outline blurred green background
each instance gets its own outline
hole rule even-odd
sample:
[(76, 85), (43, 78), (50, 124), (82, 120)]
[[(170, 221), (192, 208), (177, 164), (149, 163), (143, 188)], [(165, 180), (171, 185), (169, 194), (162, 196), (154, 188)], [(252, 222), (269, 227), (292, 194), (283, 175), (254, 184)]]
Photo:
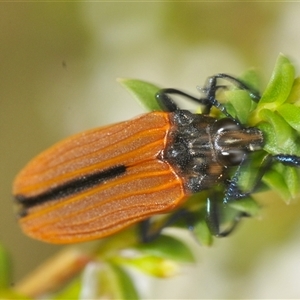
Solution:
[[(237, 75), (251, 67), (257, 67), (262, 77), (262, 89), (266, 85), (279, 52), (288, 55), (297, 67), (300, 63), (300, 3), (226, 2), (138, 2), (16, 3), (2, 3), (0, 5), (0, 102), (1, 178), (0, 241), (10, 252), (14, 268), (13, 279), (17, 281), (62, 247), (45, 244), (24, 236), (17, 224), (12, 205), (11, 186), (14, 177), (27, 161), (55, 142), (69, 135), (86, 129), (127, 119), (143, 113), (143, 109), (115, 82), (118, 77), (143, 79), (165, 87), (176, 87), (196, 94), (196, 85), (202, 85), (208, 76), (221, 72)], [(226, 239), (217, 240), (212, 248), (201, 247), (187, 236), (199, 261), (196, 266), (186, 266), (177, 278), (152, 282), (142, 293), (146, 298), (300, 298), (299, 276), (300, 272), (300, 201), (287, 205), (273, 193), (265, 193), (257, 196), (262, 206), (260, 219), (245, 220), (235, 234)]]

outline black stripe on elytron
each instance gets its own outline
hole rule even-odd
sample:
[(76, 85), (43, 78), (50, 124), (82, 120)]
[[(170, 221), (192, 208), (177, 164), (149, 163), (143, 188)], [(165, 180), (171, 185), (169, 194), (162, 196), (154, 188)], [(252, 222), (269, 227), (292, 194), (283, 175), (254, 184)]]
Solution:
[(77, 179), (72, 180), (38, 195), (34, 196), (27, 197), (23, 195), (16, 195), (15, 198), (18, 204), (22, 206), (23, 212), (21, 211), (20, 215), (22, 216), (26, 215), (26, 209), (46, 202), (66, 197), (70, 195), (75, 194), (93, 187), (102, 183), (107, 180), (112, 179), (126, 172), (126, 165), (119, 165), (108, 169), (95, 173), (83, 176)]

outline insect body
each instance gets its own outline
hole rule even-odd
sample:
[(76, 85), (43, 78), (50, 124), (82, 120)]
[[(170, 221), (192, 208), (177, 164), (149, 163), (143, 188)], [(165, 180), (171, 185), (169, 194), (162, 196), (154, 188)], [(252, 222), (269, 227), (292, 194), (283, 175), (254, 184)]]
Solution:
[[(131, 120), (77, 134), (55, 145), (32, 160), (17, 176), (14, 183), (13, 193), (18, 207), (19, 221), (25, 233), (35, 238), (52, 243), (71, 243), (106, 237), (140, 221), (145, 220), (156, 214), (168, 213), (180, 208), (183, 202), (192, 194), (210, 188), (219, 183), (227, 187), (227, 198), (240, 198), (244, 196), (236, 187), (234, 180), (230, 181), (228, 174), (230, 168), (241, 164), (250, 152), (261, 149), (264, 143), (262, 132), (256, 128), (246, 128), (228, 114), (225, 109), (215, 98), (215, 93), (219, 86), (215, 83), (219, 77), (231, 80), (241, 88), (249, 90), (240, 82), (226, 74), (220, 74), (211, 78), (206, 91), (206, 98), (196, 99), (179, 91), (170, 89), (162, 91), (157, 95), (164, 112), (151, 112)], [(179, 109), (167, 95), (171, 93), (176, 93), (191, 98), (204, 106), (206, 114), (193, 114), (188, 111)], [(208, 115), (212, 105), (218, 108), (228, 117), (218, 120)], [(297, 160), (290, 156), (284, 156), (283, 160)]]

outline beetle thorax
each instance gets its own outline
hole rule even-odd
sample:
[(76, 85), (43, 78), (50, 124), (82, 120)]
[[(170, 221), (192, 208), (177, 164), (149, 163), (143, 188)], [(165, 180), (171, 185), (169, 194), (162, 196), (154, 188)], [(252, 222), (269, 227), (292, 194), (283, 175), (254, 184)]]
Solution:
[(167, 160), (174, 168), (185, 180), (187, 189), (192, 193), (211, 188), (213, 185), (226, 179), (228, 169), (241, 163), (251, 151), (255, 151), (261, 149), (263, 142), (263, 137), (261, 132), (255, 128), (244, 128), (231, 119), (226, 118), (218, 120), (212, 117), (201, 114), (193, 114), (188, 111), (180, 110), (173, 113), (172, 120), (174, 125), (169, 134), (166, 148), (163, 155), (163, 159)]

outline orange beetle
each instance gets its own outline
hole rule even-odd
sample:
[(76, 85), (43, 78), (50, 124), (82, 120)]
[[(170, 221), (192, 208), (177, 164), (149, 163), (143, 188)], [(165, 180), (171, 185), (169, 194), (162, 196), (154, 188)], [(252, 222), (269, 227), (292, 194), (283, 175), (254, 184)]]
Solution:
[[(165, 111), (148, 113), (134, 119), (116, 124), (83, 132), (58, 143), (35, 158), (19, 173), (14, 182), (13, 193), (18, 206), (19, 221), (24, 232), (30, 236), (50, 243), (72, 243), (101, 238), (111, 235), (131, 225), (157, 214), (172, 212), (179, 207), (191, 195), (196, 192), (209, 189), (217, 183), (225, 183), (228, 178), (227, 174), (230, 167), (240, 164), (247, 153), (263, 148), (263, 134), (256, 128), (245, 128), (228, 114), (225, 109), (215, 98), (215, 92), (220, 87), (216, 83), (217, 78), (225, 78), (233, 81), (241, 88), (250, 90), (240, 82), (226, 74), (219, 74), (211, 78), (206, 89), (206, 97), (202, 99), (195, 99), (177, 90), (162, 90), (158, 95), (158, 100)], [(205, 114), (194, 114), (185, 110), (180, 110), (166, 94), (174, 92), (188, 97), (205, 106)], [(208, 115), (212, 105), (218, 107), (228, 117), (218, 120)]]

